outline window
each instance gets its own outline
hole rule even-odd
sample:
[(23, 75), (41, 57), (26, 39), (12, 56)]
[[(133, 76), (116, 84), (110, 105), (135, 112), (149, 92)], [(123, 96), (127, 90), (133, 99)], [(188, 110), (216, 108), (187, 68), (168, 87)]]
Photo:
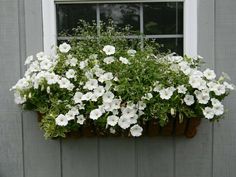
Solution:
[[(133, 26), (134, 30), (139, 31), (144, 34), (146, 38), (154, 39), (159, 43), (164, 44), (164, 49), (169, 49), (181, 55), (184, 53), (191, 56), (196, 56), (197, 50), (197, 0), (176, 0), (136, 1), (83, 1), (76, 0), (70, 1), (66, 0), (48, 1), (42, 0), (43, 4), (44, 44), (44, 50), (49, 52), (51, 45), (69, 39), (68, 36), (61, 35), (61, 32), (66, 31), (70, 34), (72, 32), (72, 28), (76, 27), (79, 19), (82, 19), (86, 21), (96, 21), (98, 26), (100, 20), (107, 22), (110, 18), (119, 26), (123, 27), (129, 24)], [(133, 35), (127, 36), (127, 38), (138, 39), (141, 37), (134, 33)]]

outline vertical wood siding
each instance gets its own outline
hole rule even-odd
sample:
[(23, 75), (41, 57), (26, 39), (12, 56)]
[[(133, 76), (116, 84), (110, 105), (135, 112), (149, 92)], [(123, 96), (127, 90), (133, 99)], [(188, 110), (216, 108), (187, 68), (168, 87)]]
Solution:
[[(226, 107), (230, 110), (225, 119), (219, 123), (211, 124), (207, 121), (203, 121), (197, 136), (191, 140), (183, 138), (164, 137), (132, 139), (106, 138), (85, 138), (78, 140), (44, 140), (42, 131), (39, 128), (35, 113), (29, 112), (25, 112), (21, 113), (20, 109), (13, 103), (13, 98), (12, 94), (8, 92), (9, 88), (19, 79), (23, 72), (24, 68), (23, 61), (25, 56), (33, 54), (43, 49), (42, 26), (41, 0), (0, 0), (0, 177), (122, 177), (218, 177), (236, 177), (236, 119), (234, 119), (236, 111), (236, 94), (234, 93), (225, 101)], [(198, 0), (198, 53), (204, 57), (211, 68), (215, 68), (218, 74), (221, 70), (229, 73), (232, 77), (233, 82), (236, 83), (236, 9), (236, 0)]]

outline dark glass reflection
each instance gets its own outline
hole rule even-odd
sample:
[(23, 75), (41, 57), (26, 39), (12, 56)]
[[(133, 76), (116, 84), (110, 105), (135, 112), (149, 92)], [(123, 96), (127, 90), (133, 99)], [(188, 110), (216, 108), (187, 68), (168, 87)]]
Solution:
[(92, 22), (93, 20), (96, 21), (96, 5), (86, 4), (57, 4), (56, 7), (57, 15), (56, 13), (57, 23), (57, 33), (59, 34), (63, 32), (67, 32), (68, 34), (72, 34), (72, 29), (76, 27), (78, 23), (81, 19), (87, 22)]
[(140, 8), (138, 4), (104, 4), (100, 5), (100, 17), (102, 21), (107, 22), (110, 20), (108, 19), (115, 21), (113, 22), (119, 26), (117, 27), (124, 27), (127, 25), (128, 25), (132, 26), (134, 31), (139, 31), (140, 29), (140, 17), (139, 13)]
[(160, 50), (161, 52), (170, 53), (174, 52), (178, 54), (179, 55), (183, 56), (183, 38), (163, 38), (159, 39), (154, 39), (154, 41), (161, 45)]
[(160, 2), (158, 3), (144, 3), (143, 9), (144, 13), (144, 33), (147, 34), (151, 35), (166, 34), (181, 34), (182, 32), (181, 28), (177, 27), (177, 26), (181, 26), (182, 23), (183, 25), (183, 14), (182, 16), (183, 10), (182, 3), (172, 2)]

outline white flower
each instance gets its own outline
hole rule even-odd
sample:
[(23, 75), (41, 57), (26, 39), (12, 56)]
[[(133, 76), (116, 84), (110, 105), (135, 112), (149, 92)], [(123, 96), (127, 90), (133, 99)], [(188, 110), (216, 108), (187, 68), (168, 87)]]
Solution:
[(214, 93), (218, 96), (223, 95), (221, 94), (225, 94), (226, 90), (225, 91), (225, 86), (220, 84), (216, 84), (214, 88), (213, 89)]
[(207, 85), (208, 86), (210, 91), (214, 91), (217, 85), (217, 83), (210, 81), (212, 82), (208, 82)]
[(79, 64), (79, 68), (82, 70), (83, 69), (86, 67), (87, 67), (88, 63), (86, 60), (85, 61), (81, 61)]
[(68, 79), (75, 78), (75, 74), (76, 74), (75, 70), (71, 69), (70, 69), (66, 72), (66, 76)]
[(25, 89), (29, 88), (30, 85), (27, 79), (25, 78), (21, 78), (23, 79), (18, 80), (15, 86), (13, 86), (13, 89)]
[(30, 64), (33, 60), (33, 56), (31, 55), (32, 56), (28, 56), (25, 61), (24, 65), (26, 65)]
[(53, 73), (50, 73), (46, 75), (46, 79), (48, 84), (51, 85), (52, 84), (56, 84), (59, 80), (59, 76)]
[(146, 107), (146, 103), (142, 102), (144, 101), (139, 101), (137, 105), (137, 108), (140, 110), (144, 110)]
[(98, 81), (95, 79), (91, 79), (87, 81), (84, 87), (85, 88), (89, 90), (93, 90), (98, 87)]
[(201, 85), (201, 81), (202, 79), (198, 77), (190, 77), (189, 82), (190, 85), (194, 88), (199, 88)]
[(135, 125), (130, 128), (130, 132), (133, 137), (138, 137), (142, 135), (143, 128), (140, 126), (136, 124), (137, 125)]
[(131, 57), (135, 56), (136, 52), (136, 50), (131, 49), (127, 51), (128, 55), (133, 56)]
[(191, 69), (187, 62), (183, 61), (178, 64), (180, 66), (180, 70), (186, 75), (190, 74), (191, 70)]
[(184, 103), (185, 101), (186, 105), (190, 106), (191, 105), (194, 103), (194, 96), (190, 95), (186, 95), (184, 98)]
[(201, 93), (196, 95), (197, 98), (199, 103), (202, 104), (207, 104), (210, 99), (210, 98), (209, 94), (205, 94)]
[(104, 46), (103, 50), (106, 54), (107, 55), (113, 55), (115, 52), (115, 47), (110, 45), (105, 45), (107, 46)]
[(111, 106), (113, 110), (116, 109), (120, 109), (121, 100), (119, 99), (113, 99), (112, 103), (111, 101)]
[(234, 86), (233, 85), (228, 83), (228, 82), (225, 81), (223, 84), (227, 89), (234, 90)]
[(203, 77), (203, 73), (200, 71), (196, 69), (192, 69), (190, 75), (192, 76), (190, 77), (202, 78)]
[(65, 53), (69, 52), (69, 51), (71, 48), (72, 47), (68, 44), (64, 42), (64, 43), (59, 45), (59, 51), (63, 53)]
[(178, 63), (182, 61), (183, 59), (183, 57), (181, 56), (171, 56), (171, 60)]
[(178, 93), (186, 94), (187, 88), (183, 85), (181, 85), (177, 87)]
[(159, 94), (160, 93), (161, 100), (162, 99), (169, 100), (173, 94), (173, 93), (172, 89), (168, 88), (160, 90)]
[(86, 70), (85, 75), (87, 78), (88, 79), (93, 79), (93, 73), (91, 71), (87, 71)]
[(98, 87), (94, 89), (94, 95), (98, 97), (102, 96), (105, 92), (105, 90), (103, 86), (98, 86)]
[(100, 109), (94, 109), (96, 110), (92, 110), (90, 113), (90, 119), (96, 120), (103, 115), (102, 114), (102, 113)]
[(79, 115), (78, 117), (77, 115), (77, 123), (78, 123), (82, 125), (83, 125), (84, 121), (86, 120), (83, 115)]
[(61, 89), (62, 88), (69, 88), (71, 83), (70, 82), (68, 79), (64, 78), (63, 78), (59, 80), (58, 83)]
[(93, 93), (91, 92), (87, 92), (86, 94), (82, 95), (81, 100), (84, 101), (85, 100), (86, 101), (90, 100), (93, 96)]
[(136, 113), (136, 110), (134, 109), (126, 108), (122, 110), (122, 115), (128, 118), (134, 117)]
[(75, 113), (72, 111), (68, 111), (70, 112), (66, 113), (66, 115), (65, 115), (68, 121), (75, 119)]
[(79, 111), (77, 107), (72, 107), (70, 111), (73, 115), (78, 115), (79, 113)]
[(127, 116), (126, 118), (123, 114), (123, 116), (121, 116), (118, 122), (118, 124), (122, 129), (126, 129), (130, 127), (130, 120)]
[(109, 91), (107, 92), (103, 95), (103, 102), (106, 103), (111, 103), (113, 101), (114, 95), (112, 92)]
[(94, 68), (95, 70), (95, 75), (98, 77), (102, 76), (105, 72), (103, 69), (99, 68)]
[(115, 61), (113, 56), (108, 57), (104, 58), (103, 62), (104, 60), (104, 63), (109, 64), (110, 64)]
[(66, 126), (68, 124), (68, 120), (66, 116), (61, 114), (59, 115), (58, 116), (55, 120), (56, 121), (56, 125), (62, 126)]
[(119, 117), (114, 115), (110, 116), (108, 116), (107, 120), (107, 124), (113, 126), (114, 126), (118, 123)]
[(142, 97), (142, 99), (149, 100), (154, 97), (153, 96), (151, 93), (148, 93), (146, 94)]
[(214, 104), (213, 107), (214, 114), (218, 116), (222, 115), (224, 112), (224, 108), (223, 104), (219, 103), (220, 104)]
[(73, 59), (72, 57), (69, 61), (70, 66), (76, 66), (78, 62), (78, 60), (77, 59), (73, 57)]
[(42, 52), (40, 52), (36, 54), (37, 59), (40, 60), (40, 61), (44, 59), (44, 55), (46, 55)]
[(217, 99), (213, 98), (212, 97), (211, 102), (213, 106), (213, 107), (222, 103)]
[(99, 82), (103, 83), (104, 81), (108, 81), (113, 79), (113, 74), (110, 72), (106, 72), (108, 73), (104, 73), (104, 74), (100, 76), (98, 80), (99, 80)]
[(121, 57), (118, 59), (124, 64), (130, 64), (129, 60), (127, 58)]
[(205, 117), (205, 118), (210, 119), (212, 119), (214, 116), (214, 110), (212, 108), (208, 107), (206, 107), (203, 111), (203, 113)]
[(22, 103), (26, 102), (26, 97), (22, 97), (20, 93), (17, 91), (14, 93), (14, 100), (16, 104), (24, 104)]
[(138, 119), (138, 115), (136, 114), (135, 113), (133, 117), (130, 117), (130, 124), (136, 124)]
[(41, 69), (45, 70), (49, 70), (53, 65), (53, 64), (50, 60), (47, 59), (43, 60), (41, 63), (40, 61), (40, 65)]
[(216, 74), (215, 74), (214, 70), (210, 70), (209, 68), (207, 69), (203, 72), (203, 73), (206, 78), (206, 79), (211, 80), (215, 79), (216, 78)]
[(115, 134), (116, 132), (116, 131), (113, 127), (109, 127), (111, 128), (109, 129), (111, 134)]

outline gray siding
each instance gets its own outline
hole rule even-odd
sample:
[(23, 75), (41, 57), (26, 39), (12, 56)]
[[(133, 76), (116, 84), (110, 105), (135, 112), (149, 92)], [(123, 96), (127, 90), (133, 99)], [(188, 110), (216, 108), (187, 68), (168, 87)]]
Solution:
[[(33, 54), (43, 49), (42, 26), (41, 0), (0, 0), (0, 121), (0, 177), (122, 177), (216, 177), (236, 177), (236, 119), (234, 119), (236, 103), (236, 94), (234, 93), (225, 102), (229, 111), (225, 119), (219, 123), (211, 124), (204, 120), (199, 129), (198, 135), (192, 139), (165, 137), (132, 139), (112, 138), (101, 138), (73, 140), (44, 140), (43, 134), (39, 128), (35, 113), (29, 112), (21, 112), (19, 108), (13, 104), (13, 96), (8, 90), (20, 77), (24, 68), (23, 63), (25, 56)], [(225, 71), (232, 76), (233, 83), (236, 83), (236, 9), (236, 0), (198, 0), (198, 41), (198, 53), (207, 59), (207, 65), (215, 68), (218, 74), (221, 71)]]

